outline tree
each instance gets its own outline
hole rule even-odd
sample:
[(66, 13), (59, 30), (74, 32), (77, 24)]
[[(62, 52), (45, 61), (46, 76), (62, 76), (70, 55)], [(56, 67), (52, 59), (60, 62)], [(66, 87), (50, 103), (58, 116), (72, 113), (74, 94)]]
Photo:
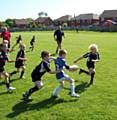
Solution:
[(12, 19), (8, 19), (4, 22), (10, 27), (14, 27), (14, 20)]
[(47, 17), (49, 15), (45, 12), (39, 12), (38, 15), (40, 17)]

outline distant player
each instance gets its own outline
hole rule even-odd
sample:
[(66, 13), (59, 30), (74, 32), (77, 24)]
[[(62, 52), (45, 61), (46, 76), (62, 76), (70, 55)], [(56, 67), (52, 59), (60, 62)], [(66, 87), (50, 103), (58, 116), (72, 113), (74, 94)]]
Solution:
[(89, 46), (89, 50), (91, 50), (85, 54), (73, 62), (76, 63), (84, 58), (87, 58), (86, 66), (87, 65), (89, 71), (83, 70), (85, 69), (80, 69), (80, 70), (79, 74), (84, 73), (91, 76), (91, 79), (89, 85), (92, 85), (94, 80), (95, 70), (95, 63), (99, 61), (100, 59), (98, 51), (98, 47), (96, 44), (92, 44)]
[(59, 26), (59, 28), (55, 31), (54, 36), (55, 41), (56, 39), (57, 45), (56, 54), (58, 54), (58, 51), (62, 49), (62, 38), (65, 37), (64, 33), (61, 29), (61, 26)]
[(22, 40), (22, 36), (20, 34), (17, 38), (16, 36), (16, 43), (13, 45), (12, 50), (14, 50), (14, 48), (18, 45), (20, 45)]
[(50, 61), (49, 63), (50, 57), (50, 53), (47, 51), (43, 51), (41, 54), (41, 56), (42, 60), (40, 64), (36, 66), (31, 75), (32, 79), (32, 80), (34, 83), (34, 87), (30, 88), (27, 92), (26, 91), (24, 95), (23, 93), (23, 98), (26, 100), (28, 100), (30, 95), (35, 92), (39, 90), (43, 87), (43, 83), (41, 79), (45, 74), (47, 72), (51, 74), (55, 74), (60, 72), (60, 70), (56, 71), (52, 71), (50, 68)]
[(60, 90), (64, 87), (64, 81), (69, 82), (71, 86), (70, 85), (71, 95), (72, 97), (76, 97), (79, 98), (80, 96), (79, 95), (75, 93), (75, 90), (74, 79), (73, 79), (66, 74), (65, 74), (64, 70), (64, 66), (67, 70), (71, 71), (73, 70), (69, 67), (71, 66), (68, 66), (65, 60), (66, 59), (67, 51), (65, 50), (60, 50), (59, 55), (59, 57), (55, 60), (56, 70), (63, 70), (61, 72), (56, 74), (56, 77), (58, 81), (60, 84), (60, 86), (55, 89), (52, 95), (54, 97), (59, 97), (58, 94)]
[(3, 43), (5, 39), (6, 40), (8, 41), (8, 48), (10, 48), (10, 44), (11, 34), (7, 29), (7, 27), (3, 27), (2, 31), (3, 29), (3, 31), (0, 35), (1, 38), (3, 38)]
[(10, 77), (15, 74), (20, 72), (21, 69), (22, 71), (21, 72), (20, 79), (24, 78), (25, 66), (25, 62), (27, 59), (25, 56), (25, 52), (26, 46), (22, 44), (20, 45), (20, 49), (17, 55), (16, 59), (15, 66), (17, 69), (17, 70), (12, 72), (11, 74), (10, 72)]
[(34, 35), (30, 42), (31, 47), (28, 49), (31, 49), (32, 52), (34, 49), (35, 41), (35, 37)]
[(7, 51), (6, 44), (1, 44), (0, 47), (0, 79), (3, 75), (5, 78), (5, 82), (7, 90), (10, 91), (15, 90), (15, 88), (10, 86), (9, 75), (5, 70), (5, 65), (8, 60), (8, 62), (12, 62), (13, 61), (9, 61), (7, 52), (5, 51)]

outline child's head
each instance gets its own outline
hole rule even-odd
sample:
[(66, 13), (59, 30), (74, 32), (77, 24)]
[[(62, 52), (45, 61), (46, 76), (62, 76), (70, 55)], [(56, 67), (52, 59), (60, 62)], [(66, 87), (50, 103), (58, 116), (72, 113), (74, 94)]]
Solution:
[(66, 58), (67, 52), (65, 49), (59, 51), (59, 56), (63, 58), (64, 60)]
[(19, 47), (21, 50), (25, 50), (26, 49), (26, 45), (22, 44), (21, 43)]
[(47, 51), (42, 51), (41, 54), (41, 58), (44, 60), (49, 61), (50, 57), (50, 53)]
[(90, 52), (94, 53), (98, 52), (98, 46), (95, 44), (91, 44), (89, 47)]
[(3, 27), (2, 29), (4, 33), (5, 32), (7, 31), (7, 27)]

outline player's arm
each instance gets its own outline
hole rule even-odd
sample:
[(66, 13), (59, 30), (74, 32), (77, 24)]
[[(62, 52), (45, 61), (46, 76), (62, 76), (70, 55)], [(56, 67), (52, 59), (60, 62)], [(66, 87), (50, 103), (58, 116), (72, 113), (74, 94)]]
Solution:
[(75, 60), (74, 63), (76, 63), (84, 58), (87, 58), (89, 55), (89, 53), (87, 53), (83, 55)]
[(26, 58), (19, 57), (17, 60), (21, 60), (26, 61), (28, 59)]
[(55, 30), (54, 37), (55, 41), (56, 40), (56, 36), (57, 32)]
[(50, 69), (50, 66), (49, 68), (47, 64), (43, 64), (44, 66), (44, 67), (48, 73), (52, 74), (56, 74), (61, 72), (61, 70), (57, 70), (55, 71)]
[(95, 60), (90, 60), (93, 62), (99, 62), (101, 60), (97, 59)]
[(76, 63), (84, 58), (83, 56), (82, 56), (78, 58), (73, 62)]

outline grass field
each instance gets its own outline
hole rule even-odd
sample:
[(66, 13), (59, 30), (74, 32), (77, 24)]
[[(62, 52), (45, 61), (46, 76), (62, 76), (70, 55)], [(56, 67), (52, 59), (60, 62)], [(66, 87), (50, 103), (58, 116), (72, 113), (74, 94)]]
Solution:
[[(77, 72), (73, 73), (66, 72), (72, 77), (79, 82), (74, 83), (76, 84), (76, 92), (80, 93), (81, 98), (79, 99), (71, 98), (69, 94), (69, 84), (67, 83), (65, 84), (66, 88), (61, 91), (60, 94), (61, 98), (56, 100), (50, 98), (52, 92), (58, 85), (55, 75), (51, 75), (47, 74), (43, 77), (44, 86), (41, 90), (37, 92), (32, 95), (33, 101), (28, 103), (21, 101), (22, 93), (28, 89), (33, 86), (33, 84), (30, 75), (35, 66), (40, 62), (40, 52), (43, 50), (49, 50), (52, 54), (56, 48), (56, 44), (53, 38), (53, 32), (23, 32), (19, 33), (12, 33), (12, 45), (15, 41), (15, 37), (20, 34), (23, 36), (24, 43), (27, 45), (27, 51), (29, 47), (29, 42), (32, 36), (36, 35), (37, 40), (36, 41), (36, 47), (34, 52), (27, 52), (26, 56), (28, 58), (26, 71), (25, 74), (25, 79), (18, 80), (18, 75), (12, 77), (12, 85), (17, 88), (15, 92), (11, 94), (7, 94), (6, 91), (5, 86), (2, 78), (0, 81), (0, 120), (117, 120), (117, 33), (80, 32), (81, 33), (71, 32), (65, 32), (66, 37), (63, 43), (63, 47), (68, 50), (67, 62), (72, 65), (73, 60), (87, 51), (88, 46), (92, 43), (98, 44), (101, 57), (101, 61), (96, 64), (96, 68), (95, 85), (87, 88), (86, 86), (89, 81), (89, 77), (85, 75), (81, 75), (79, 76)], [(6, 67), (6, 71), (11, 72), (14, 70), (14, 63), (8, 63)], [(79, 64), (80, 67), (87, 69), (85, 65), (86, 60), (84, 58)], [(10, 58), (15, 59), (16, 54), (18, 50), (18, 47), (15, 52), (11, 53)], [(54, 70), (54, 66), (52, 63), (52, 67)]]

